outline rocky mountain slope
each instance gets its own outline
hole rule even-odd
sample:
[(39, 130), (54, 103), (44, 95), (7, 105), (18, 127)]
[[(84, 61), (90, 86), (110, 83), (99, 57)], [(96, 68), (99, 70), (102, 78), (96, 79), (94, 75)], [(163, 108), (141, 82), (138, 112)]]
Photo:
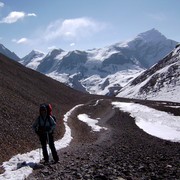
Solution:
[(155, 65), (151, 68), (145, 71), (132, 81), (119, 92), (118, 97), (124, 97), (142, 99), (146, 99), (165, 100), (169, 100), (173, 101), (180, 102), (180, 98), (179, 94), (180, 90), (180, 45), (177, 45), (175, 49), (169, 54)]
[(12, 60), (1, 54), (0, 55), (0, 101), (1, 105), (0, 116), (0, 142), (1, 146), (0, 155), (0, 162), (7, 160), (12, 156), (21, 152), (26, 152), (38, 146), (38, 141), (35, 137), (35, 135), (31, 127), (33, 122), (38, 115), (39, 111), (39, 104), (44, 102), (51, 103), (53, 107), (54, 114), (57, 118), (59, 129), (56, 134), (59, 139), (62, 136), (64, 131), (64, 127), (62, 122), (62, 118), (65, 112), (77, 104), (85, 102), (89, 99), (93, 98), (82, 93), (74, 90), (48, 77), (26, 67)]

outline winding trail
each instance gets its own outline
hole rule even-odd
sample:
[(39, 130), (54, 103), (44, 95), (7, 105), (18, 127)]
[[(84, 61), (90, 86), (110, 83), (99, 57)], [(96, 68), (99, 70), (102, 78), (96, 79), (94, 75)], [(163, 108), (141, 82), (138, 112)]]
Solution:
[[(147, 134), (136, 125), (134, 119), (127, 113), (123, 112), (116, 108), (113, 108), (110, 100), (99, 100), (98, 103), (96, 101), (92, 101), (75, 109), (68, 119), (68, 125), (70, 126), (73, 139), (69, 146), (59, 151), (60, 163), (48, 166), (43, 169), (34, 171), (28, 178), (29, 180), (38, 179), (84, 179), (122, 179), (179, 179), (180, 175), (180, 144), (160, 139)], [(86, 114), (94, 119), (99, 119), (99, 124), (97, 125), (108, 128), (100, 130), (100, 132), (93, 132), (91, 128), (85, 123), (77, 119), (78, 114)]]

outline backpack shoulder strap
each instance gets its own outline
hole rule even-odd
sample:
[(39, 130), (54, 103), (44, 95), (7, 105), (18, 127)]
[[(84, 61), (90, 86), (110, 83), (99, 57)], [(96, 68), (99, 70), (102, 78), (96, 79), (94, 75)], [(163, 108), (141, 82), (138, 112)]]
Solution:
[(49, 117), (48, 115), (48, 120), (50, 124), (51, 127), (53, 125), (51, 120), (50, 117), (54, 120), (54, 121), (56, 125), (56, 117), (52, 115), (50, 115)]
[(56, 118), (57, 117), (53, 116), (52, 117), (56, 124)]

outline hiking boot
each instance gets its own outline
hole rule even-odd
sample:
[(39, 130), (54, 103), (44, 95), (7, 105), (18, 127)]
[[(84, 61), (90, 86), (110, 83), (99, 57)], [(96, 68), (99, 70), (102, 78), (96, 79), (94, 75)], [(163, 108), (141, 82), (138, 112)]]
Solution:
[(48, 165), (49, 163), (49, 161), (45, 161), (41, 163), (44, 165)]
[(52, 164), (55, 164), (59, 162), (59, 160), (56, 160), (52, 161)]

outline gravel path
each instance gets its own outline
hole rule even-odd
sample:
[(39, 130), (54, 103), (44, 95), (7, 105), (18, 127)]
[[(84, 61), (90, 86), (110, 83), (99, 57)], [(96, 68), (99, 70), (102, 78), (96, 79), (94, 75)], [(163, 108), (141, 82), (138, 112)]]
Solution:
[[(72, 129), (73, 141), (67, 148), (62, 149), (58, 152), (60, 159), (60, 163), (48, 166), (42, 169), (36, 170), (26, 179), (33, 180), (37, 179), (40, 180), (51, 179), (74, 180), (78, 179), (95, 180), (105, 180), (110, 179), (114, 180), (131, 179), (135, 180), (138, 179), (159, 179), (173, 180), (180, 179), (180, 144), (167, 141), (151, 136), (147, 134), (136, 126), (133, 118), (130, 117), (128, 113), (121, 112), (117, 109), (112, 109), (110, 100), (102, 100), (95, 106), (95, 102), (91, 102), (80, 108), (72, 114), (68, 121), (69, 125)], [(92, 118), (101, 118), (99, 125), (109, 128), (106, 130), (102, 130), (99, 132), (92, 132), (90, 128), (84, 123), (76, 119), (77, 115), (82, 113), (86, 113)]]

